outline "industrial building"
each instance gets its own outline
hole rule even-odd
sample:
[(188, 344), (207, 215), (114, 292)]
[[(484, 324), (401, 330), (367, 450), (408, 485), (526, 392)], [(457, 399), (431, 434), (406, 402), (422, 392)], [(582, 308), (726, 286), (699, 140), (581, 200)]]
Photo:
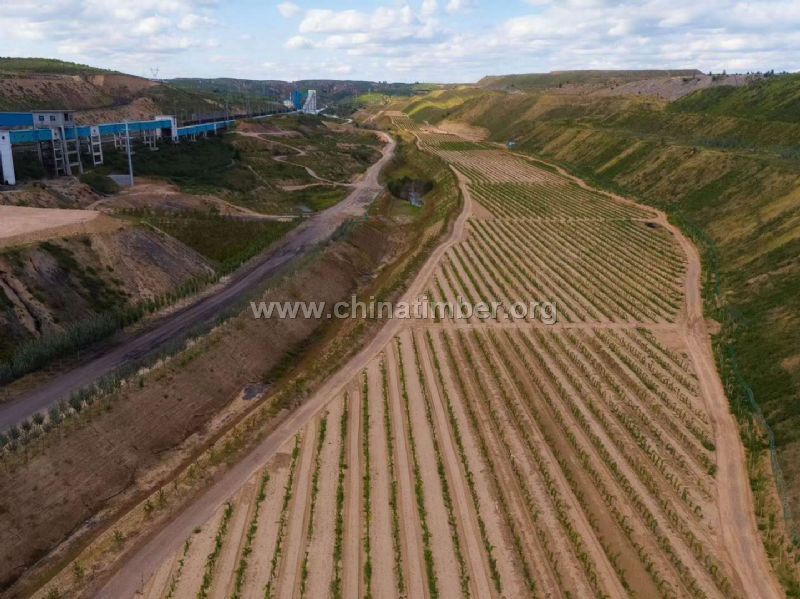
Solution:
[(145, 147), (156, 148), (159, 140), (167, 140), (176, 143), (184, 139), (192, 140), (231, 127), (235, 121), (225, 120), (178, 127), (176, 117), (167, 115), (159, 116), (152, 120), (90, 125), (77, 125), (72, 111), (55, 111), (17, 112), (0, 113), (0, 184), (16, 185), (16, 175), (14, 161), (15, 151), (33, 150), (49, 175), (57, 176), (82, 174), (85, 164), (97, 166), (103, 163), (103, 145), (113, 143), (115, 147), (124, 149), (129, 140), (141, 142)]
[[(254, 115), (240, 115), (221, 120), (192, 124), (179, 128), (176, 117), (167, 115), (157, 116), (154, 120), (90, 125), (77, 125), (72, 110), (41, 110), (31, 112), (0, 112), (0, 185), (15, 185), (17, 180), (14, 163), (15, 155), (27, 150), (29, 156), (34, 153), (49, 175), (56, 176), (76, 175), (83, 173), (84, 165), (97, 166), (103, 164), (103, 145), (113, 143), (116, 149), (126, 149), (129, 142), (139, 142), (146, 147), (156, 149), (159, 141), (168, 140), (172, 143), (177, 143), (185, 139), (191, 140), (232, 127), (237, 119), (268, 116), (264, 114)], [(295, 91), (285, 103), (290, 110), (315, 115), (323, 110), (317, 108), (317, 92), (309, 89), (304, 99), (302, 92)]]
[(317, 108), (317, 94), (316, 90), (308, 90), (304, 100), (302, 92), (294, 90), (290, 95), (283, 103), (286, 108), (306, 114), (310, 114), (314, 115), (318, 114), (323, 110)]

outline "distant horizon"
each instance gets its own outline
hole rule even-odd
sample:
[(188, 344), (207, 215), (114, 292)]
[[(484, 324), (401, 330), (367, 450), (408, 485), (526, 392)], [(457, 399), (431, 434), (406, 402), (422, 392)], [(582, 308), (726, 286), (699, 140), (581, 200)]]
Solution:
[(704, 72), (800, 71), (800, 4), (789, 0), (714, 0), (702, 3), (691, 0), (561, 0), (518, 0), (499, 4), (476, 0), (393, 0), (378, 4), (364, 0), (341, 0), (335, 10), (316, 0), (262, 2), (255, 0), (170, 0), (62, 0), (42, 11), (33, 10), (30, 0), (7, 0), (0, 11), (5, 25), (0, 54), (15, 56), (47, 55), (150, 78), (157, 71), (159, 78), (214, 78), (220, 76), (258, 80), (338, 79), (371, 81), (469, 83), (484, 76), (582, 69), (662, 69), (687, 64)]
[[(693, 71), (706, 75), (713, 72), (706, 71), (693, 67), (671, 67), (649, 68), (645, 67), (629, 68), (589, 68), (555, 69), (547, 71), (509, 72), (486, 73), (473, 81), (454, 81), (450, 82), (427, 80), (414, 80), (404, 81), (400, 80), (372, 79), (357, 77), (340, 77), (330, 76), (308, 77), (300, 79), (283, 79), (236, 77), (226, 74), (202, 76), (193, 76), (179, 75), (172, 77), (154, 77), (149, 75), (123, 71), (97, 64), (68, 60), (63, 58), (47, 56), (16, 56), (0, 55), (0, 59), (52, 60), (74, 63), (89, 68), (111, 71), (156, 81), (185, 80), (215, 80), (232, 79), (245, 81), (262, 82), (273, 81), (287, 83), (294, 83), (302, 81), (332, 81), (395, 84), (403, 84), (407, 85), (422, 84), (455, 86), (462, 85), (475, 85), (485, 78), (491, 78), (517, 76), (545, 75), (563, 73), (625, 73), (651, 72), (664, 73), (667, 77), (671, 73), (675, 73)], [(768, 73), (773, 70), (777, 74), (796, 74), (800, 71), (780, 71), (776, 69), (766, 69), (759, 71), (725, 72), (729, 76), (737, 76)], [(721, 71), (712, 73), (716, 75), (723, 74)]]

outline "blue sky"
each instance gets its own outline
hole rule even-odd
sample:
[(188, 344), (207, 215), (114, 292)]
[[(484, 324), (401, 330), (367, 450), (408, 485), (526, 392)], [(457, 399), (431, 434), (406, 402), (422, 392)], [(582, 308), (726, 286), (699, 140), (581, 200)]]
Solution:
[(0, 40), (0, 55), (56, 57), (148, 76), (158, 67), (160, 77), (196, 76), (201, 77), (227, 76), (267, 79), (336, 78), (401, 81), (472, 82), (485, 75), (584, 68), (699, 68), (705, 71), (800, 70), (800, 0), (560, 0), (508, 0), (504, 2), (481, 0), (396, 0), (323, 2), (312, 0), (59, 0), (1, 0), (0, 15), (4, 32)]

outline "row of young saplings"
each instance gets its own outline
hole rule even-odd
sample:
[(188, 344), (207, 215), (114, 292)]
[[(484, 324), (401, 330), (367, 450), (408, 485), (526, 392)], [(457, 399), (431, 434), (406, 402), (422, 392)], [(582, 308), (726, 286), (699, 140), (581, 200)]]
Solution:
[[(649, 512), (649, 508), (640, 498), (632, 501), (644, 518), (646, 524), (651, 531), (659, 535), (659, 543), (661, 550), (669, 554), (670, 560), (681, 573), (683, 578), (688, 581), (694, 581), (685, 565), (681, 567), (681, 563), (671, 546), (671, 542), (660, 531), (660, 526), (659, 519), (654, 518)], [(696, 553), (701, 553), (698, 557), (703, 563), (708, 565), (709, 571), (720, 586), (727, 589), (729, 585), (725, 580), (716, 574), (720, 570), (717, 566), (703, 554), (701, 545), (696, 539), (688, 542)], [(618, 466), (610, 467), (611, 471), (620, 482), (624, 481), (622, 488), (635, 499), (638, 494), (626, 479), (626, 477)], [(599, 437), (594, 433), (587, 435), (595, 441), (595, 445), (600, 447), (598, 450), (601, 456), (606, 458), (610, 463), (614, 463), (614, 460), (605, 448)], [(645, 566), (648, 570), (659, 582), (659, 587), (666, 588), (665, 583), (661, 581), (661, 577), (653, 565), (652, 560), (644, 560)], [(561, 390), (559, 394), (564, 401), (570, 401), (570, 394), (565, 388), (557, 386), (558, 380), (555, 375), (551, 375), (551, 383)], [(578, 422), (583, 424), (582, 428), (591, 433), (591, 429), (584, 416), (577, 418), (577, 415), (583, 413), (574, 405), (571, 407)], [(633, 531), (627, 523), (628, 520), (617, 510), (617, 512), (620, 521), (625, 524), (624, 530), (631, 535)], [(560, 413), (549, 394), (545, 393), (545, 398), (556, 412)], [(614, 503), (610, 494), (606, 497), (613, 512), (615, 510)], [(697, 582), (687, 582), (690, 589), (697, 586)], [(591, 461), (585, 460), (584, 466), (591, 465)], [(524, 350), (518, 346), (516, 349), (517, 353)], [(577, 442), (577, 437), (573, 435), (573, 442)], [(546, 366), (546, 363), (542, 362), (541, 367)], [(477, 331), (474, 336), (479, 337)], [(569, 427), (564, 428), (569, 432)], [(695, 590), (699, 591), (699, 587)]]
[[(559, 178), (554, 182), (533, 181), (529, 183), (473, 183), (470, 188), (476, 198), (496, 217), (511, 219), (553, 220), (573, 223), (588, 221), (612, 221), (626, 219), (642, 219), (651, 217), (652, 213), (642, 208), (616, 202), (602, 194), (584, 189), (563, 178)], [(532, 166), (526, 167), (534, 170), (536, 179), (541, 171)]]
[[(331, 576), (330, 593), (331, 597), (342, 597), (343, 540), (344, 536), (346, 488), (345, 480), (348, 467), (347, 449), (350, 396), (345, 394), (340, 429), (333, 551), (333, 571)], [(370, 494), (372, 465), (369, 454), (370, 421), (369, 414), (369, 389), (367, 376), (364, 371), (361, 391), (362, 443), (364, 466), (362, 480), (363, 517), (365, 525), (364, 544), (365, 562), (363, 568), (365, 597), (371, 596), (371, 567), (370, 536), (371, 508)], [(263, 595), (267, 598), (275, 595), (292, 497), (296, 483), (296, 471), (301, 449), (298, 434), (291, 456), (288, 476), (278, 517), (277, 535)], [(394, 448), (386, 366), (382, 360), (381, 365), (387, 446), (389, 450), (392, 493), (391, 507), (399, 595), (405, 596), (401, 565), (402, 561), (399, 541), (400, 525), (397, 509), (397, 482), (394, 464)], [(412, 435), (409, 435), (414, 475), (414, 489), (419, 518), (422, 527), (428, 589), (433, 598), (439, 595), (436, 572), (433, 560), (422, 476)], [(242, 597), (259, 522), (260, 508), (266, 496), (266, 487), (271, 477), (266, 469), (261, 478), (252, 515), (240, 553), (231, 596), (237, 598)], [(308, 546), (313, 541), (315, 508), (319, 489), (319, 479), (322, 462), (321, 456), (327, 429), (327, 414), (321, 418), (315, 446), (311, 485), (309, 516), (306, 531), (306, 549), (301, 570), (300, 594), (306, 597), (308, 574)], [(226, 503), (215, 537), (213, 549), (206, 558), (202, 583), (197, 593), (198, 598), (207, 597), (215, 580), (217, 562), (228, 532), (228, 527), (234, 508), (233, 503)], [(444, 499), (448, 512), (448, 519), (460, 571), (463, 595), (468, 596), (469, 577), (460, 547), (456, 527), (456, 518), (437, 442), (437, 468), (444, 493)], [(411, 427), (411, 402), (407, 388), (405, 368), (398, 339), (397, 344), (399, 366), (400, 394), (407, 427)], [(184, 546), (184, 552), (165, 592), (166, 596), (173, 596), (176, 591), (191, 540)], [(430, 427), (434, 426), (430, 409), (430, 397), (426, 395), (426, 415)], [(415, 364), (422, 385), (422, 368), (415, 343)]]
[(121, 374), (116, 374), (105, 377), (93, 385), (79, 390), (71, 394), (68, 400), (62, 400), (52, 406), (45, 412), (38, 412), (16, 424), (11, 426), (4, 432), (0, 432), (0, 458), (5, 453), (10, 454), (24, 448), (31, 443), (65, 425), (82, 414), (89, 408), (119, 389), (123, 384), (127, 384), (127, 377)]
[[(524, 297), (545, 298), (549, 301), (555, 300), (559, 310), (559, 318), (563, 317), (567, 322), (582, 321), (593, 319), (607, 321), (612, 311), (604, 306), (617, 304), (616, 314), (624, 321), (630, 322), (630, 312), (637, 313), (641, 322), (649, 319), (636, 308), (636, 302), (619, 299), (631, 295), (643, 301), (660, 296), (661, 292), (656, 289), (646, 295), (632, 289), (640, 285), (632, 282), (624, 288), (607, 283), (595, 284), (595, 294), (580, 293), (566, 275), (547, 267), (543, 259), (537, 254), (518, 255), (492, 231), (484, 230), (482, 225), (473, 227), (474, 234), (470, 240), (452, 249), (440, 268), (454, 293), (474, 302), (482, 301), (488, 304), (502, 299), (510, 305)], [(659, 313), (650, 310), (651, 321), (662, 321), (666, 318), (672, 318), (678, 306), (676, 297), (668, 308)], [(586, 285), (591, 284), (583, 274), (566, 265), (565, 270), (571, 280), (578, 279)], [(542, 269), (537, 272), (531, 270), (529, 258)], [(617, 277), (609, 274), (607, 280)], [(527, 240), (516, 240), (521, 244)], [(604, 300), (601, 308), (597, 305)], [(446, 273), (449, 267), (451, 274)]]
[(135, 376), (144, 368), (167, 358), (183, 348), (189, 340), (177, 340), (161, 349), (155, 356), (149, 356), (142, 360), (133, 362), (102, 378), (90, 385), (72, 392), (68, 399), (62, 399), (45, 411), (35, 413), (4, 431), (0, 431), (0, 458), (13, 453), (67, 424), (88, 411), (91, 407), (99, 404), (109, 408), (108, 401), (115, 392), (127, 385), (137, 384), (140, 388), (144, 386), (144, 378)]
[[(720, 590), (724, 593), (730, 592), (730, 583), (713, 557), (686, 522), (693, 514), (675, 507), (674, 502), (670, 500), (662, 485), (658, 485), (647, 467), (629, 450), (631, 446), (622, 444), (620, 436), (609, 429), (608, 421), (603, 412), (595, 407), (592, 402), (584, 400), (588, 408), (603, 432), (603, 438), (607, 440), (602, 444), (604, 449), (609, 440), (636, 474), (650, 496), (650, 500), (658, 505), (666, 517), (666, 526), (680, 535), (695, 557), (706, 569)], [(536, 353), (541, 366), (558, 389), (558, 393), (566, 400), (579, 423), (588, 430), (590, 426), (587, 416), (574, 401), (574, 394), (567, 390), (556, 376), (543, 356), (555, 354), (553, 346), (548, 344), (544, 335), (534, 332), (534, 335), (544, 348), (544, 353)], [(666, 550), (683, 575), (690, 575), (688, 570), (672, 548)], [(529, 351), (537, 352), (527, 336), (521, 335)], [(575, 389), (580, 386), (574, 374), (568, 379)], [(657, 526), (664, 526), (662, 518), (656, 516)], [(593, 441), (601, 439), (594, 432), (590, 437)], [(564, 371), (564, 366), (558, 363), (558, 357), (555, 364)], [(586, 398), (584, 391), (577, 396)]]
[(471, 151), (453, 151), (454, 142), (464, 141), (455, 135), (432, 143), (440, 135), (424, 132), (418, 134), (423, 148), (458, 168), (476, 185), (491, 185), (514, 184), (527, 185), (534, 184), (547, 185), (554, 188), (567, 188), (575, 185), (568, 179), (559, 174), (553, 169), (548, 169), (535, 166), (522, 157), (502, 151), (485, 144), (481, 145), (474, 144), (470, 147)]
[[(603, 248), (591, 248), (586, 240), (576, 246), (575, 232), (563, 233), (552, 227), (540, 227), (535, 230), (518, 229), (517, 224), (501, 221), (475, 221), (471, 228), (484, 244), (484, 251), (508, 260), (514, 260), (521, 264), (535, 265), (537, 275), (556, 281), (559, 286), (570, 290), (570, 296), (578, 299), (597, 318), (608, 319), (613, 316), (628, 322), (633, 317), (643, 321), (659, 321), (672, 320), (681, 307), (682, 296), (679, 288), (680, 280), (674, 276), (668, 285), (654, 279), (655, 265), (647, 268), (626, 258), (616, 259), (621, 254), (610, 241), (603, 243)], [(606, 250), (615, 254), (615, 262), (602, 258), (601, 253)], [(662, 259), (654, 255), (650, 264), (658, 264)], [(636, 246), (637, 253), (643, 248)]]
[(218, 273), (190, 278), (173, 291), (140, 302), (119, 307), (79, 321), (61, 331), (44, 334), (21, 344), (8, 361), (0, 361), (0, 386), (41, 368), (60, 356), (69, 355), (102, 340), (147, 316), (188, 296), (193, 295), (220, 279)]

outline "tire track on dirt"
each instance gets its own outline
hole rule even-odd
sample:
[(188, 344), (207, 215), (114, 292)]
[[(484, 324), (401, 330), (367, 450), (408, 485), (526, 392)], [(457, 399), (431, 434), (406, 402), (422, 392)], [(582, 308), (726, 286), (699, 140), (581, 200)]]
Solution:
[(309, 514), (311, 477), (318, 430), (318, 422), (315, 418), (304, 429), (300, 455), (287, 519), (288, 523), (284, 541), (280, 567), (276, 579), (276, 591), (275, 596), (282, 599), (294, 597), (299, 590), (300, 580), (300, 572), (304, 557), (305, 538)]
[(390, 414), (394, 439), (396, 472), (398, 483), (398, 508), (401, 526), (401, 539), (403, 550), (404, 577), (408, 598), (428, 597), (428, 590), (425, 584), (425, 569), (422, 545), (422, 538), (414, 495), (414, 478), (409, 450), (400, 390), (399, 372), (394, 347), (387, 347), (386, 360), (389, 379)]
[(342, 593), (345, 598), (362, 596), (361, 573), (361, 542), (363, 534), (361, 522), (361, 427), (362, 391), (357, 383), (360, 377), (356, 377), (356, 382), (350, 391), (349, 416), (347, 440), (347, 469), (345, 483), (345, 495), (342, 582)]

